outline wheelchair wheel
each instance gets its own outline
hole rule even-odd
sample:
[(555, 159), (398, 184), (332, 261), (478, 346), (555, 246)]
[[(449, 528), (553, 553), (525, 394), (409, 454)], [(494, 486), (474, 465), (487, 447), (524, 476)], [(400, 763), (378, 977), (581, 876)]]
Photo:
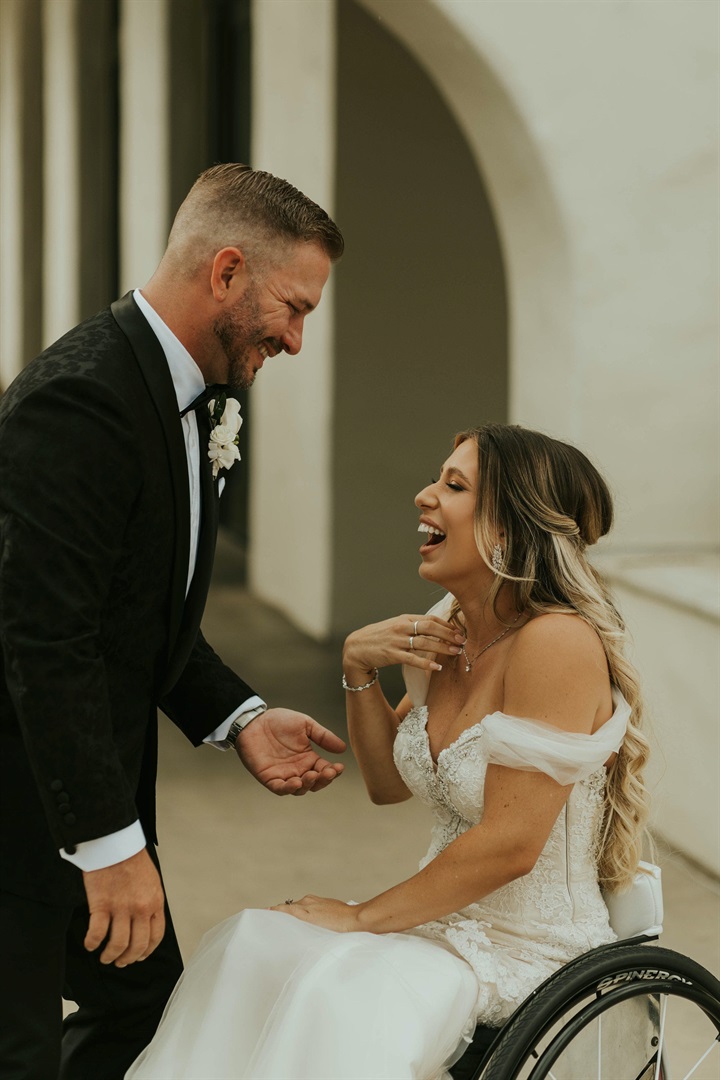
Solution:
[(503, 1028), (478, 1075), (478, 1080), (679, 1080), (716, 1080), (720, 1075), (720, 982), (699, 964), (679, 953), (649, 945), (617, 944), (583, 956), (555, 974), (530, 996)]

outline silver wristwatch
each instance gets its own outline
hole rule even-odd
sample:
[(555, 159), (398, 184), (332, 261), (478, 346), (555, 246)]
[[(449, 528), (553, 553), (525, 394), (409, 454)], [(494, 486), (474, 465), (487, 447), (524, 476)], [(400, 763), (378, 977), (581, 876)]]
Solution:
[(238, 736), (243, 729), (254, 719), (266, 711), (266, 706), (262, 705), (243, 713), (242, 713), (231, 723), (224, 741), (224, 746), (228, 749), (233, 749)]

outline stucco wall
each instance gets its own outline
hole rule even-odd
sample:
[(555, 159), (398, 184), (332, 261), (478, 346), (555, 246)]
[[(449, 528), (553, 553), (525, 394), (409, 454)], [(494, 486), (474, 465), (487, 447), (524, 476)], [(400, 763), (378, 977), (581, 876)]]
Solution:
[[(613, 536), (600, 547), (613, 578), (617, 560), (633, 556), (618, 582), (660, 737), (674, 763), (658, 784), (658, 826), (699, 861), (719, 872), (716, 737), (718, 539), (718, 371), (717, 54), (718, 8), (700, 1), (570, 4), (545, 0), (358, 0), (369, 14), (414, 56), (449, 107), (485, 182), (502, 249), (508, 298), (510, 419), (574, 440), (594, 457), (616, 492), (617, 523)], [(263, 136), (279, 146), (286, 135), (293, 140), (299, 164), (307, 152), (298, 142), (297, 116), (277, 114)], [(273, 560), (267, 556), (265, 575), (255, 583), (307, 627), (307, 619), (288, 591), (272, 586)], [(691, 566), (706, 603), (702, 611), (680, 609), (674, 598)], [(638, 602), (648, 570), (660, 556), (668, 563), (650, 598)], [(303, 60), (294, 41), (286, 40), (286, 77), (302, 79)], [(678, 710), (692, 717), (689, 740), (675, 739)], [(693, 785), (697, 749), (704, 750), (705, 783)], [(677, 643), (673, 665), (664, 662), (669, 643)], [(271, 100), (275, 88), (256, 86)]]
[[(720, 652), (720, 625), (708, 597), (702, 607), (670, 598), (659, 577), (668, 568), (658, 565), (653, 575), (645, 565), (641, 575), (629, 573), (627, 568), (616, 567), (613, 574), (615, 591), (634, 638), (633, 658), (642, 673), (652, 751), (649, 779), (653, 795), (653, 826), (675, 848), (690, 855), (716, 875), (720, 875), (720, 685), (717, 675)], [(706, 597), (702, 563), (694, 568), (696, 583)], [(689, 581), (684, 591), (686, 599), (691, 590)], [(680, 576), (676, 567), (671, 578)]]
[[(331, 502), (331, 408), (333, 389), (333, 285), (331, 276), (318, 309), (306, 320), (302, 353), (298, 359), (282, 355), (266, 365), (252, 392), (249, 580), (256, 592), (286, 610), (303, 629), (319, 637), (326, 635), (330, 620)], [(255, 0), (252, 11), (253, 24), (252, 165), (284, 177), (333, 215), (335, 150), (335, 12), (332, 0)]]
[(477, 165), (455, 120), (427, 73), (402, 44), (356, 4), (341, 4), (338, 23), (337, 213), (347, 238), (347, 252), (336, 273), (335, 390), (333, 408), (333, 592), (331, 633), (339, 637), (358, 626), (398, 611), (424, 611), (435, 602), (438, 593), (419, 577), (416, 493), (438, 472), (456, 432), (489, 420), (507, 420), (507, 310), (504, 269), (496, 227)]
[[(598, 458), (619, 492), (621, 510), (616, 543), (625, 547), (691, 547), (718, 543), (717, 326), (717, 60), (718, 8), (703, 2), (566, 4), (561, 2), (484, 0), (362, 0), (363, 5), (418, 52), (459, 118), (486, 177), (506, 256), (511, 306), (511, 412), (513, 419), (573, 437)], [(558, 360), (548, 360), (555, 334)], [(543, 298), (541, 305), (532, 302), (533, 286)]]

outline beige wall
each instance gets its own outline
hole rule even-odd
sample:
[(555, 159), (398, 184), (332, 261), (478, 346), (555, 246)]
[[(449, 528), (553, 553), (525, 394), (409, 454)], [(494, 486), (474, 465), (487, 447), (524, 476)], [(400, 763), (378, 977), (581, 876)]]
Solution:
[[(711, 599), (704, 590), (701, 561), (695, 569), (695, 582), (686, 581), (682, 593), (673, 601), (658, 579), (669, 570), (659, 559), (653, 575), (646, 566), (630, 574), (627, 567), (616, 569), (615, 590), (634, 637), (633, 657), (642, 673), (653, 751), (650, 778), (654, 796), (653, 817), (654, 827), (676, 849), (691, 855), (704, 867), (720, 875), (720, 683), (717, 676), (720, 651), (720, 626)], [(687, 601), (694, 583), (706, 601), (701, 605)], [(670, 566), (670, 579), (676, 583), (679, 576), (677, 568)], [(684, 567), (685, 578), (693, 573)]]
[[(510, 408), (512, 417), (557, 431), (567, 430), (576, 415), (577, 389), (573, 316), (573, 288), (567, 227), (543, 148), (526, 115), (526, 102), (515, 95), (511, 71), (500, 70), (494, 42), (487, 50), (472, 36), (486, 9), (499, 5), (473, 2), (455, 4), (451, 13), (431, 0), (358, 0), (386, 29), (396, 35), (425, 69), (455, 117), (483, 177), (502, 247), (508, 295)], [(522, 3), (505, 6), (505, 38), (517, 38), (522, 27)], [(541, 37), (533, 69), (541, 79), (543, 63)], [(556, 5), (540, 4), (543, 10)]]
[(438, 471), (456, 431), (507, 416), (507, 312), (502, 254), (482, 179), (462, 133), (427, 72), (391, 33), (357, 4), (344, 3), (339, 6), (338, 43), (337, 214), (347, 240), (347, 252), (337, 270), (333, 450), (332, 634), (341, 636), (361, 624), (401, 610), (424, 611), (434, 602), (434, 593), (418, 576), (416, 492)]
[[(659, 641), (679, 641), (690, 634), (705, 646), (681, 651), (695, 743), (712, 749), (718, 718), (711, 691), (717, 680), (717, 658), (712, 651), (718, 620), (716, 599), (709, 599), (713, 614), (679, 613), (674, 597), (692, 567), (703, 596), (717, 598), (718, 505), (717, 250), (717, 8), (700, 2), (576, 4), (453, 0), (360, 0), (374, 21), (378, 43), (392, 34), (424, 71), (454, 118), (485, 186), (500, 239), (508, 300), (509, 418), (575, 440), (595, 458), (615, 488), (618, 515), (614, 536), (601, 552), (609, 576), (627, 595), (651, 574), (654, 612), (631, 603), (628, 618), (660, 732), (671, 730), (679, 702), (668, 666), (657, 662)], [(386, 615), (400, 601), (391, 587), (378, 603), (371, 587), (364, 595), (360, 578), (384, 575), (384, 552), (394, 560), (393, 580), (403, 587), (401, 514), (374, 495), (360, 448), (365, 440), (374, 467), (392, 422), (384, 417), (385, 399), (395, 400), (399, 365), (393, 320), (352, 310), (371, 294), (373, 239), (361, 234), (338, 275), (335, 438), (327, 443), (324, 408), (316, 436), (334, 457), (334, 503), (326, 504), (322, 525), (337, 523), (332, 553), (337, 592), (331, 622), (316, 623), (315, 633), (342, 629), (342, 594), (359, 618)], [(680, 785), (663, 778), (659, 790), (660, 828), (683, 810), (683, 848), (718, 873), (720, 853), (706, 821), (717, 821), (718, 764), (707, 758), (716, 783), (700, 798), (686, 799), (694, 749), (685, 743)], [(354, 116), (338, 137), (338, 210), (347, 209), (349, 231), (381, 202), (382, 182), (374, 193), (353, 184), (353, 127), (362, 117), (363, 90), (353, 104), (350, 72), (343, 69), (339, 80), (345, 117)], [(291, 588), (267, 589), (287, 558), (266, 530), (263, 574), (254, 578), (258, 588), (307, 626)], [(383, 112), (373, 95), (377, 84), (393, 86), (390, 61), (365, 90), (366, 101), (374, 100), (373, 135), (380, 145), (398, 101)], [(437, 410), (436, 386), (428, 387), (424, 411), (413, 393), (408, 404), (422, 442)], [(404, 300), (395, 244), (380, 277), (399, 310)], [(398, 500), (407, 498), (412, 468), (412, 437), (405, 455), (391, 467)], [(297, 138), (296, 116), (273, 113), (273, 142)], [(294, 42), (280, 32), (274, 41), (298, 77), (305, 63)], [(393, 376), (379, 371), (386, 336), (391, 342)], [(368, 49), (360, 20), (348, 48)], [(377, 391), (371, 405), (361, 377), (364, 366)], [(383, 231), (398, 240), (403, 213)], [(318, 550), (312, 530), (296, 548)], [(466, 398), (473, 384), (466, 372), (457, 397)], [(327, 582), (327, 565), (315, 560), (319, 581)], [(343, 4), (340, 28), (355, 18)], [(652, 572), (657, 558), (666, 561), (662, 575)], [(390, 193), (395, 177), (390, 169), (384, 186)], [(355, 332), (354, 318), (373, 333)]]
[[(700, 2), (578, 4), (450, 0), (361, 0), (365, 6), (409, 44), (433, 74), (465, 130), (486, 178), (505, 250), (511, 306), (511, 409), (513, 418), (574, 437), (598, 457), (618, 487), (623, 505), (617, 541), (625, 546), (688, 546), (718, 543), (717, 329), (717, 5)], [(673, 514), (667, 514), (667, 481), (673, 488)], [(664, 489), (647, 482), (650, 463)], [(672, 437), (668, 437), (668, 402), (672, 402)]]
[[(331, 497), (333, 362), (333, 284), (331, 279), (319, 308), (306, 321), (303, 350), (299, 359), (282, 355), (265, 367), (252, 392), (249, 579), (252, 587), (263, 597), (287, 611), (302, 628), (320, 638), (327, 633), (330, 618), (332, 517)], [(335, 131), (335, 12), (332, 0), (256, 0), (253, 6), (253, 64), (252, 165), (288, 179), (332, 214), (334, 209)]]
[(171, 217), (169, 198), (169, 87), (168, 20), (170, 16), (170, 0), (121, 0), (120, 77), (120, 293), (144, 284), (151, 276), (164, 253)]

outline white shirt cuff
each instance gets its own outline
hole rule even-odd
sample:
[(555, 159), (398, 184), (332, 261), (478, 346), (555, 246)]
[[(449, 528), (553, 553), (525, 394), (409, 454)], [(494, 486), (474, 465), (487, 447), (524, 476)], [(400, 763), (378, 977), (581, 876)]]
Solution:
[(246, 713), (258, 710), (264, 711), (268, 708), (266, 704), (259, 696), (255, 695), (248, 699), (231, 714), (211, 733), (202, 741), (220, 750), (224, 750), (229, 749), (225, 743), (229, 729), (234, 720)]
[(92, 871), (104, 868), (128, 859), (146, 847), (146, 839), (140, 822), (136, 821), (131, 825), (109, 835), (77, 844), (77, 848), (75, 854), (69, 854), (60, 848), (59, 855), (83, 871)]

